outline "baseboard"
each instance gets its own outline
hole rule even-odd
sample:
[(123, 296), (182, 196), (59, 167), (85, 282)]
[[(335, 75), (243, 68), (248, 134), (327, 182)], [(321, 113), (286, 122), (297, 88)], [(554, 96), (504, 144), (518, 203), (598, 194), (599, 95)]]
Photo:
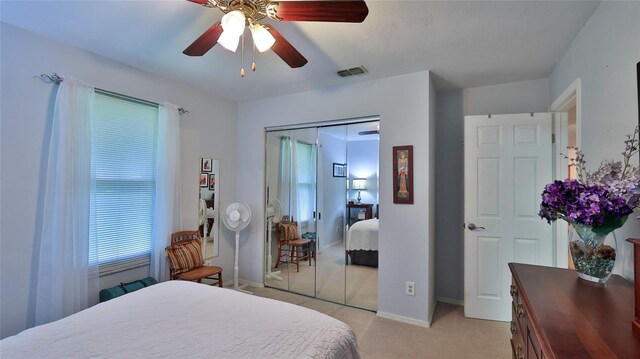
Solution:
[(430, 323), (427, 321), (420, 320), (389, 313), (382, 312), (378, 311), (376, 316), (383, 318), (392, 320), (409, 324), (421, 327), (428, 328), (430, 327)]
[(437, 297), (436, 300), (440, 302), (456, 305), (460, 306), (464, 306), (464, 302), (463, 300), (447, 298), (445, 297)]

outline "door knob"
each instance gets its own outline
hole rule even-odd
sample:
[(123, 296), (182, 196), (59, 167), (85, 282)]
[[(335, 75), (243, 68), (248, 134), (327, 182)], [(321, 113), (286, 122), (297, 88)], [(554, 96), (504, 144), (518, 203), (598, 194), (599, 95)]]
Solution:
[(484, 229), (486, 228), (484, 227), (479, 227), (477, 226), (473, 223), (469, 223), (468, 228), (469, 230)]

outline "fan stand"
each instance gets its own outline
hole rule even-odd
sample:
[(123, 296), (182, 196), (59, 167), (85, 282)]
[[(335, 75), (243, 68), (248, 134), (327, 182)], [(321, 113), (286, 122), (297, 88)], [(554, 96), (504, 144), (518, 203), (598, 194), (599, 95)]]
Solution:
[(247, 284), (239, 285), (238, 282), (239, 262), (238, 258), (239, 250), (239, 241), (240, 233), (239, 231), (235, 231), (235, 252), (234, 275), (234, 290), (242, 292), (248, 294), (254, 294), (251, 292), (243, 289), (249, 285)]
[(268, 220), (268, 224), (267, 245), (268, 249), (267, 264), (267, 272), (265, 276), (265, 280), (272, 279), (281, 281), (284, 279), (278, 275), (281, 275), (281, 271), (271, 271), (272, 265), (272, 255), (271, 251), (272, 231), (272, 220), (271, 216)]

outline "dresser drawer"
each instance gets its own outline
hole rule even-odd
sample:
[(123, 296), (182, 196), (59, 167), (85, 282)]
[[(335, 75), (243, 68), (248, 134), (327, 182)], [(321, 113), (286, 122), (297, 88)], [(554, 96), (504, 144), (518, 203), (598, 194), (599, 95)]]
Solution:
[(534, 334), (531, 330), (527, 330), (526, 337), (527, 338), (526, 347), (527, 359), (542, 359), (543, 356), (540, 350), (540, 346)]

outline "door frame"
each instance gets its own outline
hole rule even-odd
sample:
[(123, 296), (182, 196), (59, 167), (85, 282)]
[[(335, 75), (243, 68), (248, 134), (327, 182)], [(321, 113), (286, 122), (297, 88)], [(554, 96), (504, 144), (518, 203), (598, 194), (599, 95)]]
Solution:
[[(556, 98), (550, 106), (549, 111), (555, 114), (569, 111), (571, 104), (575, 99), (576, 115), (576, 147), (581, 147), (581, 78), (577, 78), (564, 90), (560, 96)], [(568, 246), (568, 225), (563, 221), (557, 221), (553, 223), (556, 247), (555, 266), (562, 268), (567, 268), (569, 259), (567, 250)], [(556, 139), (552, 156), (557, 160), (565, 150), (567, 145), (568, 123), (565, 119), (557, 122), (554, 115), (554, 134)], [(554, 169), (554, 178), (562, 180), (567, 176), (558, 177), (565, 166), (559, 160)]]
[(571, 101), (575, 99), (576, 109), (576, 147), (581, 147), (581, 125), (582, 121), (581, 116), (581, 78), (577, 78), (567, 87), (559, 97), (555, 99), (549, 107), (549, 112), (566, 112), (570, 107)]

